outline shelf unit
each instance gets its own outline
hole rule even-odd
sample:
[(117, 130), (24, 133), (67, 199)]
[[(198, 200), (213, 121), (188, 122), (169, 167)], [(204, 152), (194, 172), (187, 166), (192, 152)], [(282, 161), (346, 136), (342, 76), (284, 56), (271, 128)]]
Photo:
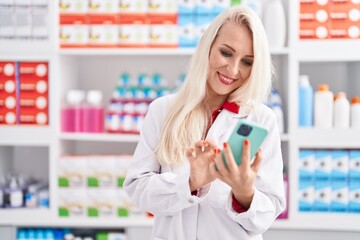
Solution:
[[(119, 74), (125, 70), (134, 76), (142, 72), (153, 73), (157, 71), (162, 72), (167, 79), (175, 80), (179, 73), (184, 72), (194, 49), (58, 49), (57, 1), (50, 1), (50, 21), (52, 26), (49, 41), (44, 43), (0, 42), (0, 60), (43, 60), (49, 62), (50, 95), (50, 124), (46, 127), (32, 127), (28, 126), (10, 127), (0, 127), (0, 136), (5, 136), (0, 139), (0, 148), (17, 147), (27, 146), (48, 148), (48, 169), (43, 169), (49, 173), (51, 205), (49, 209), (0, 209), (0, 226), (29, 227), (90, 227), (116, 228), (139, 227), (152, 227), (153, 219), (136, 218), (116, 219), (62, 219), (57, 216), (57, 167), (59, 156), (67, 151), (69, 145), (110, 144), (120, 151), (130, 152), (134, 149), (139, 138), (138, 135), (92, 134), (66, 134), (60, 132), (60, 108), (63, 95), (69, 88), (81, 88), (85, 90), (97, 88), (103, 92), (105, 96), (110, 96)], [(281, 135), (284, 161), (288, 168), (290, 189), (289, 214), (289, 219), (276, 221), (271, 228), (278, 229), (360, 231), (360, 215), (351, 214), (347, 215), (331, 213), (299, 213), (297, 203), (298, 175), (296, 163), (299, 149), (304, 148), (313, 148), (356, 149), (360, 148), (360, 132), (351, 130), (322, 130), (310, 128), (298, 128), (297, 123), (297, 111), (298, 101), (297, 82), (299, 74), (310, 68), (316, 76), (316, 66), (325, 64), (338, 64), (350, 72), (351, 80), (360, 75), (360, 44), (360, 40), (324, 41), (298, 41), (298, 18), (299, 6), (288, 0), (282, 0), (287, 10), (288, 32), (287, 47), (280, 49), (270, 49), (277, 72), (277, 79), (274, 84), (280, 91), (284, 106), (285, 122), (285, 133)], [(356, 83), (355, 91), (360, 92), (360, 84)], [(2, 155), (9, 151), (0, 151)]]

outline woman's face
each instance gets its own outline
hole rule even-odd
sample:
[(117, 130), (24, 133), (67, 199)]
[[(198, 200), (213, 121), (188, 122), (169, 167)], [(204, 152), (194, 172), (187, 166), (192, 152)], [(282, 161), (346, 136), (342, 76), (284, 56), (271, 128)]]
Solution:
[(238, 24), (227, 22), (219, 29), (218, 34), (211, 47), (209, 59), (209, 70), (208, 83), (210, 87), (209, 91), (211, 96), (221, 95), (222, 96), (227, 96), (236, 89), (240, 87), (249, 77), (251, 73), (252, 65), (254, 60), (252, 36), (246, 26), (242, 26)]

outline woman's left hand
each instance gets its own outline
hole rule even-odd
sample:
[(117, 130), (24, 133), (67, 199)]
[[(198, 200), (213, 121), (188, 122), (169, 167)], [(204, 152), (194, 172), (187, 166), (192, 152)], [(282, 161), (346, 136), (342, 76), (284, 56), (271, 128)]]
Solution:
[(244, 140), (243, 144), (243, 148), (241, 164), (239, 166), (235, 161), (230, 147), (225, 141), (223, 149), (226, 161), (227, 167), (225, 165), (222, 159), (222, 154), (218, 151), (215, 157), (215, 162), (211, 168), (212, 174), (221, 180), (229, 185), (232, 189), (234, 196), (239, 203), (245, 208), (249, 208), (254, 194), (254, 185), (256, 178), (257, 173), (262, 159), (262, 154), (261, 149), (257, 152), (254, 160), (251, 164), (250, 161), (250, 144), (251, 144), (249, 140)]

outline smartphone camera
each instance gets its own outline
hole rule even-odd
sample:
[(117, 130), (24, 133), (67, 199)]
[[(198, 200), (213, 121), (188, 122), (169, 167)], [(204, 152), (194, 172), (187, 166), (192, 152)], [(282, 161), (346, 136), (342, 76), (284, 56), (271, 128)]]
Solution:
[(244, 124), (241, 124), (237, 132), (240, 135), (247, 137), (250, 133), (252, 131), (252, 127), (248, 125)]

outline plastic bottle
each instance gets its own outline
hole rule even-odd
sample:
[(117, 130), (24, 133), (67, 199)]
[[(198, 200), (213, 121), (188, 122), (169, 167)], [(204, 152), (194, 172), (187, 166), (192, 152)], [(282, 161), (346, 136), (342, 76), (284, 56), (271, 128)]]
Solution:
[(281, 0), (268, 0), (264, 6), (263, 15), (263, 22), (265, 30), (267, 34), (268, 43), (270, 48), (281, 48), (285, 46), (286, 36), (286, 22), (285, 11)]
[(66, 100), (61, 110), (61, 131), (64, 132), (82, 132), (83, 130), (83, 126), (82, 128), (83, 122), (83, 103), (85, 96), (85, 92), (81, 90), (69, 90), (66, 95)]
[(274, 111), (277, 118), (278, 128), (279, 128), (279, 132), (282, 133), (284, 132), (284, 116), (282, 108), (282, 103), (280, 95), (278, 90), (274, 89), (273, 89), (270, 96), (269, 103), (269, 107)]
[(3, 189), (5, 186), (6, 180), (5, 182), (5, 177), (1, 176), (0, 179), (0, 208), (2, 208), (4, 204), (4, 189)]
[(334, 127), (337, 128), (349, 128), (350, 124), (350, 104), (346, 96), (346, 92), (340, 92), (336, 94), (335, 93), (334, 102)]
[(313, 109), (314, 103), (313, 98), (314, 92), (313, 94), (313, 89), (309, 82), (309, 76), (305, 75), (301, 75), (299, 79), (299, 99), (298, 108), (299, 110), (298, 114), (298, 118), (299, 126), (302, 127), (309, 127), (313, 125)]
[(6, 208), (15, 208), (22, 207), (24, 202), (23, 201), (24, 195), (23, 191), (20, 186), (16, 178), (17, 177), (12, 177), (7, 187), (5, 188), (4, 189), (4, 199), (5, 199), (4, 203)]
[(360, 96), (356, 96), (351, 99), (350, 115), (351, 113), (351, 121), (350, 119), (351, 128), (355, 128), (360, 129)]
[(86, 104), (84, 107), (84, 113), (83, 124), (84, 132), (96, 133), (100, 133), (104, 131), (104, 107), (102, 102), (103, 100), (102, 92), (97, 90), (89, 90), (86, 96)]
[(319, 84), (318, 89), (315, 93), (314, 102), (314, 126), (318, 128), (332, 128), (333, 124), (333, 108), (334, 102), (333, 93), (329, 90), (329, 86), (326, 84)]

